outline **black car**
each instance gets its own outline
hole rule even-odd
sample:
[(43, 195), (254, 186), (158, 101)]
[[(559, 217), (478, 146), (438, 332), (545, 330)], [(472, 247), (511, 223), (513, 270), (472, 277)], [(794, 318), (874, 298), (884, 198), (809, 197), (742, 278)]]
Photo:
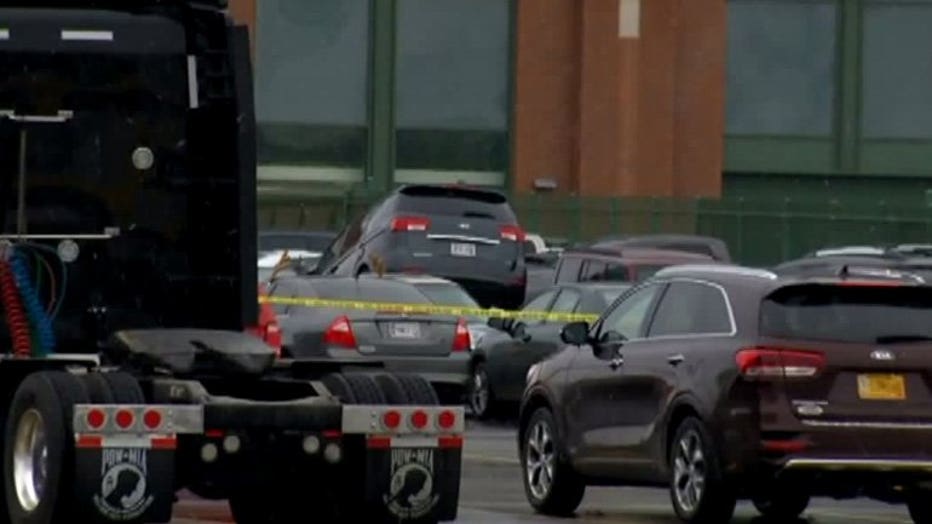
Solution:
[[(470, 376), (470, 352), (472, 345), (467, 319), (444, 315), (399, 313), (391, 307), (396, 304), (433, 305), (433, 301), (413, 284), (396, 279), (384, 279), (371, 274), (358, 277), (327, 277), (285, 276), (268, 282), (268, 296), (276, 297), (340, 301), (338, 308), (326, 303), (319, 305), (273, 305), (282, 335), (282, 354), (285, 358), (341, 361), (345, 364), (355, 362), (367, 366), (377, 363), (389, 371), (420, 374), (432, 384), (441, 398), (461, 402), (464, 397)], [(343, 306), (347, 300), (362, 304), (359, 308)]]
[(321, 274), (352, 276), (368, 272), (414, 273), (436, 275), (459, 283), (484, 307), (517, 308), (524, 302), (527, 276), (524, 254), (525, 235), (506, 197), (495, 191), (455, 186), (409, 185), (392, 192), (367, 213), (345, 227), (325, 252), (319, 264)]
[[(501, 408), (509, 404), (517, 404), (523, 392), (528, 369), (534, 364), (552, 354), (562, 347), (560, 332), (565, 322), (541, 320), (505, 321), (493, 319), (490, 323), (500, 325), (497, 335), (487, 334), (477, 343), (473, 353), (472, 380), (469, 399), (470, 408), (479, 419), (501, 413)], [(528, 303), (523, 310), (553, 313), (577, 313), (597, 316), (631, 285), (622, 283), (603, 284), (568, 284), (550, 288)]]
[(772, 268), (774, 272), (784, 275), (807, 276), (816, 276), (837, 275), (851, 268), (866, 270), (872, 268), (877, 271), (893, 271), (912, 274), (928, 283), (932, 283), (932, 257), (930, 253), (915, 246), (899, 246), (895, 247), (875, 246), (846, 246), (848, 247), (826, 248), (809, 253), (800, 258), (786, 261)]

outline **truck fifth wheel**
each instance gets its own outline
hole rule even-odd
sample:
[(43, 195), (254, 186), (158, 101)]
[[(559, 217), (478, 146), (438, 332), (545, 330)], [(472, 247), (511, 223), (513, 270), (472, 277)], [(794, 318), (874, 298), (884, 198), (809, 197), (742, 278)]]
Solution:
[(376, 363), (364, 369), (341, 362), (287, 361), (259, 336), (256, 265), (256, 140), (248, 32), (231, 21), (222, 0), (0, 0), (0, 374), (1, 522), (40, 524), (59, 522), (169, 522), (178, 490), (186, 489), (208, 499), (227, 499), (239, 523), (338, 522), (436, 522), (456, 519), (464, 424), (462, 406), (441, 406), (418, 376), (385, 374)]

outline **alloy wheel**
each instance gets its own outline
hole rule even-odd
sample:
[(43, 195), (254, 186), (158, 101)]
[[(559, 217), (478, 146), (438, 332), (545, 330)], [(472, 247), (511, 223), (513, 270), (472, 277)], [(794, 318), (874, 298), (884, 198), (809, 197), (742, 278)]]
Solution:
[(546, 498), (550, 492), (554, 481), (555, 457), (555, 448), (550, 427), (544, 421), (538, 421), (528, 433), (526, 445), (526, 473), (530, 490), (533, 496), (539, 500)]
[(46, 487), (47, 479), (47, 472), (48, 450), (44, 420), (38, 411), (30, 409), (21, 416), (16, 431), (13, 453), (13, 477), (15, 489), (19, 503), (23, 509), (30, 512), (35, 510), (40, 504)]
[(674, 482), (673, 487), (675, 496), (680, 507), (687, 513), (692, 513), (697, 510), (704, 494), (707, 475), (707, 464), (702, 448), (702, 441), (697, 431), (689, 431), (680, 438), (674, 454), (673, 465)]

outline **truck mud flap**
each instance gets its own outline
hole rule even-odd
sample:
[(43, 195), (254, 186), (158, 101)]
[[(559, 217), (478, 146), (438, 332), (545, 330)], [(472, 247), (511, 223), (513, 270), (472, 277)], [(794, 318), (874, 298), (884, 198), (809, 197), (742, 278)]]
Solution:
[(416, 438), (386, 439), (375, 437), (368, 439), (366, 459), (366, 492), (367, 516), (379, 523), (426, 523), (455, 520), (457, 512), (460, 487), (462, 455), (462, 437), (442, 437), (429, 442)]
[[(464, 418), (464, 408), (456, 407), (347, 406), (344, 411), (343, 431), (346, 438), (355, 440), (364, 449), (362, 463), (357, 465), (350, 463), (350, 469), (363, 468), (362, 490), (365, 495), (365, 509), (364, 520), (368, 523), (416, 524), (455, 520), (458, 508), (461, 477)], [(417, 429), (394, 423), (395, 431), (386, 430), (382, 422), (387, 412), (397, 413), (397, 420), (406, 421), (419, 417), (426, 422)], [(442, 428), (430, 420), (446, 420)]]
[(73, 522), (90, 523), (143, 523), (170, 522), (175, 498), (175, 465), (178, 434), (203, 433), (203, 412), (198, 406), (79, 405), (75, 407), (74, 424), (75, 431), (75, 517)]

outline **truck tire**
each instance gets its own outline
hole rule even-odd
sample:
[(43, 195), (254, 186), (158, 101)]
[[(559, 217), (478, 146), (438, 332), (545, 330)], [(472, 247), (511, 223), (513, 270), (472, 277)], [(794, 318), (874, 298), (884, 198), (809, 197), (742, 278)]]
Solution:
[(405, 391), (408, 398), (408, 404), (417, 405), (440, 405), (439, 398), (435, 390), (428, 381), (419, 375), (407, 374), (397, 374), (395, 376)]
[[(71, 421), (75, 404), (89, 402), (88, 395), (81, 381), (70, 373), (53, 371), (35, 373), (27, 377), (18, 387), (10, 405), (5, 431), (3, 472), (5, 497), (11, 524), (27, 524), (70, 521), (74, 514), (74, 501), (72, 490), (74, 483), (74, 441)], [(40, 469), (37, 460), (43, 460), (45, 467), (44, 479), (35, 475)], [(44, 435), (44, 442), (36, 439), (40, 432)]]
[(343, 375), (349, 385), (358, 404), (371, 405), (384, 405), (388, 403), (386, 398), (378, 384), (371, 375), (358, 373)]
[(340, 401), (346, 404), (356, 404), (357, 402), (353, 389), (343, 374), (333, 373), (323, 377), (321, 381), (333, 396), (337, 397)]
[(113, 397), (113, 401), (118, 404), (145, 404), (146, 400), (141, 387), (137, 379), (128, 373), (120, 372), (101, 373), (102, 378), (109, 384)]
[(114, 396), (109, 384), (101, 373), (88, 373), (80, 378), (88, 394), (89, 402), (97, 404), (111, 404), (115, 402)]
[(388, 405), (403, 405), (409, 402), (407, 394), (405, 390), (396, 376), (389, 373), (379, 373), (372, 376), (381, 390), (386, 400)]

